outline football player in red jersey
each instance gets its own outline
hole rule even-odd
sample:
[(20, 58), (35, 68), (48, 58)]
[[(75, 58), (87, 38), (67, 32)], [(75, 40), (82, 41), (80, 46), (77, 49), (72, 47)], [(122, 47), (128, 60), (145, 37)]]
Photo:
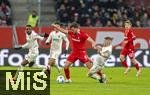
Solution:
[(125, 57), (128, 56), (133, 64), (137, 71), (136, 77), (137, 75), (138, 77), (141, 73), (141, 70), (138, 63), (140, 63), (135, 59), (134, 52), (134, 47), (133, 42), (135, 39), (136, 38), (134, 34), (132, 29), (131, 28), (132, 25), (130, 21), (128, 19), (126, 22), (125, 20), (124, 26), (125, 24), (125, 28), (124, 37), (123, 46), (122, 50), (120, 54), (120, 59), (122, 63), (122, 64), (126, 69), (124, 73), (127, 74), (130, 70), (130, 68), (127, 64), (125, 60)]
[[(71, 82), (70, 75), (69, 66), (77, 60), (79, 59), (82, 63), (85, 63), (88, 69), (89, 67), (89, 70), (92, 66), (92, 64), (91, 64), (89, 59), (87, 55), (85, 45), (86, 41), (90, 42), (92, 45), (92, 47), (96, 49), (95, 46), (95, 41), (87, 34), (81, 30), (80, 31), (79, 24), (76, 23), (72, 23), (70, 27), (70, 30), (68, 30), (61, 28), (54, 24), (51, 25), (56, 28), (60, 31), (65, 33), (69, 33), (67, 34), (71, 37), (73, 48), (71, 54), (68, 56), (67, 61), (65, 64), (64, 69), (65, 74), (66, 78), (66, 82), (69, 82), (67, 83)], [(98, 74), (102, 76), (102, 74), (98, 73)]]

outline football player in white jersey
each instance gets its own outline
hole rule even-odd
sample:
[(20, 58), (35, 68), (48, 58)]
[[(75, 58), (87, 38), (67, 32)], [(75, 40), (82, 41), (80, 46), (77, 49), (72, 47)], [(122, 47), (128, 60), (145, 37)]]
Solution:
[[(57, 63), (56, 65), (56, 61), (59, 57), (62, 52), (62, 45), (63, 39), (66, 43), (66, 48), (64, 52), (66, 55), (67, 50), (68, 52), (69, 45), (69, 41), (66, 35), (66, 34), (63, 33), (59, 31), (54, 28), (54, 30), (50, 32), (48, 39), (46, 41), (46, 45), (50, 45), (49, 44), (51, 41), (50, 48), (50, 57), (48, 62), (48, 66), (44, 67), (46, 68), (44, 69), (43, 70), (40, 74), (40, 76), (44, 74), (46, 70), (49, 71), (49, 74), (51, 70), (51, 66), (55, 66), (59, 74), (60, 75), (61, 75), (60, 68), (58, 65)], [(60, 23), (58, 22), (54, 23), (60, 27)]]
[(32, 26), (30, 25), (26, 25), (26, 31), (25, 29), (26, 34), (26, 38), (27, 42), (23, 45), (17, 46), (13, 48), (17, 50), (24, 48), (29, 48), (29, 51), (27, 55), (23, 61), (20, 65), (14, 77), (13, 78), (14, 81), (16, 81), (18, 76), (19, 72), (22, 71), (24, 66), (28, 64), (29, 64), (29, 67), (31, 67), (34, 63), (36, 59), (36, 58), (39, 54), (39, 49), (38, 51), (39, 46), (37, 40), (44, 40), (44, 38), (48, 37), (48, 34), (41, 35), (37, 34), (33, 29), (32, 31)]
[(104, 73), (101, 77), (95, 73), (99, 72), (97, 71), (101, 71), (102, 73), (102, 69), (104, 65), (104, 62), (108, 59), (112, 52), (112, 45), (111, 45), (113, 38), (109, 37), (105, 37), (104, 41), (102, 45), (97, 45), (96, 47), (98, 55), (95, 59), (95, 62), (94, 60), (93, 65), (91, 69), (89, 70), (88, 75), (90, 77), (98, 80), (102, 83), (106, 83), (106, 76)]

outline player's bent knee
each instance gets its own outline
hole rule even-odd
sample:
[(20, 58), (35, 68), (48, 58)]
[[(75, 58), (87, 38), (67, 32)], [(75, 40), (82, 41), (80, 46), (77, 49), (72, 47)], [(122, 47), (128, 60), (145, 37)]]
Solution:
[(136, 63), (135, 58), (131, 58), (133, 59), (130, 59), (132, 63)]
[(72, 63), (68, 61), (67, 61), (64, 66), (64, 69), (68, 69), (69, 67)]
[(53, 62), (49, 62), (50, 67), (51, 66), (54, 66), (54, 63)]
[(87, 76), (91, 77), (93, 75), (91, 74), (93, 73), (89, 72), (88, 71)]
[(122, 61), (126, 60), (125, 59), (123, 55), (120, 55), (120, 60)]
[(68, 69), (69, 67), (68, 66), (64, 66), (64, 69)]
[(68, 69), (69, 68), (69, 64), (65, 64), (64, 67), (64, 69)]

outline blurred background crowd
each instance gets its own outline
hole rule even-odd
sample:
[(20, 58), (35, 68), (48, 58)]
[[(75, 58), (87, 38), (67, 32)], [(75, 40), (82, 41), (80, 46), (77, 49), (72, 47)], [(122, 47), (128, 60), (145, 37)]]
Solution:
[[(44, 26), (48, 25), (54, 21), (55, 20), (57, 20), (67, 25), (71, 23), (72, 22), (77, 22), (82, 26), (109, 27), (121, 27), (123, 26), (123, 22), (128, 19), (132, 21), (133, 27), (150, 27), (150, 5), (149, 0), (0, 0), (0, 26), (5, 26), (15, 24), (13, 22), (17, 23), (18, 21), (18, 25), (25, 25), (30, 22), (36, 26)], [(36, 16), (32, 15), (36, 13)], [(46, 24), (44, 23), (48, 23), (49, 24)], [(39, 24), (42, 23), (43, 23), (43, 24)]]
[(12, 21), (11, 16), (12, 18), (11, 11), (11, 6), (8, 0), (0, 0), (0, 26), (5, 26), (13, 24), (12, 23)]
[[(147, 10), (144, 6), (136, 6), (134, 1), (133, 3), (124, 1), (130, 1), (128, 0), (56, 0), (56, 4), (55, 6), (57, 19), (61, 22), (66, 23), (75, 22), (73, 21), (80, 23), (81, 26), (93, 26), (102, 27), (106, 26), (108, 27), (115, 26), (119, 27), (123, 25), (123, 21), (129, 19), (131, 20), (134, 27), (149, 27), (150, 25), (150, 17)], [(132, 4), (129, 4), (130, 3)]]

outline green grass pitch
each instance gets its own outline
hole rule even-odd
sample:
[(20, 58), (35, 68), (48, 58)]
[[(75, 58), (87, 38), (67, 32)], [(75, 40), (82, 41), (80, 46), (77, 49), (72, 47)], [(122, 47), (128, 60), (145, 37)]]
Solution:
[[(124, 72), (124, 68), (120, 68), (116, 67), (112, 68), (104, 68), (104, 72), (105, 72), (107, 76), (108, 82), (107, 84), (100, 84), (99, 82), (88, 77), (87, 76), (87, 68), (83, 67), (72, 67), (71, 69), (70, 67), (72, 83), (64, 84), (60, 84), (56, 82), (57, 74), (57, 72), (55, 68), (52, 68), (51, 76), (50, 95), (149, 95), (150, 93), (150, 68), (142, 68), (142, 74), (139, 78), (135, 76), (136, 72), (135, 68), (132, 68), (128, 75), (124, 75), (123, 72)], [(15, 69), (17, 68), (7, 67), (0, 67), (1, 71), (3, 69)], [(63, 73), (63, 70), (62, 71)]]

